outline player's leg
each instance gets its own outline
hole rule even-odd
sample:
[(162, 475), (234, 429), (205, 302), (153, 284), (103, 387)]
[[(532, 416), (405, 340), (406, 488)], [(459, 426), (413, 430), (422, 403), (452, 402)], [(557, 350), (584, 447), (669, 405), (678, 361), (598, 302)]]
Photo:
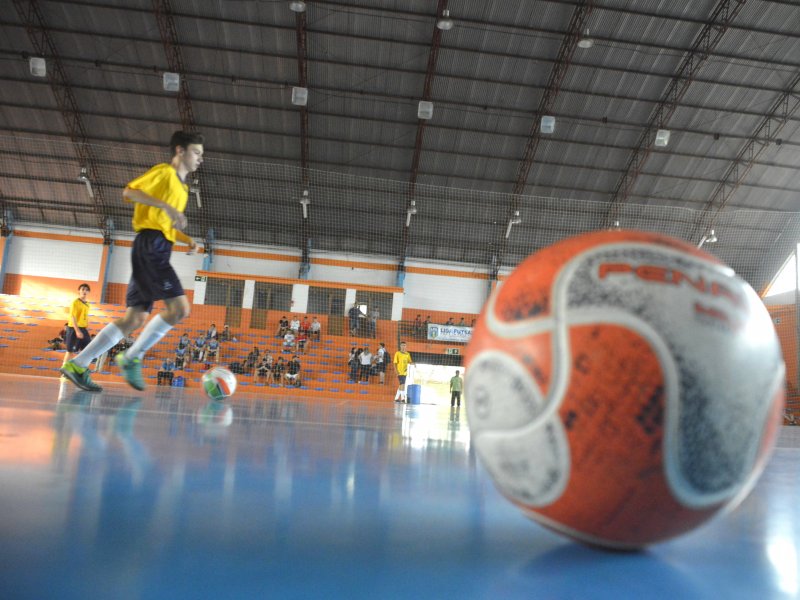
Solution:
[(134, 330), (141, 326), (146, 318), (146, 313), (142, 312), (141, 307), (134, 307), (130, 306), (123, 317), (105, 326), (88, 344), (79, 354), (62, 366), (61, 373), (76, 385), (87, 391), (101, 391), (102, 387), (94, 383), (90, 377), (88, 367), (94, 359), (110, 349)]
[(123, 371), (123, 375), (128, 383), (137, 390), (143, 390), (145, 385), (141, 370), (142, 359), (146, 351), (157, 343), (176, 325), (189, 315), (190, 307), (188, 300), (185, 294), (177, 297), (163, 299), (167, 308), (150, 320), (132, 345), (123, 353), (117, 356), (117, 363)]

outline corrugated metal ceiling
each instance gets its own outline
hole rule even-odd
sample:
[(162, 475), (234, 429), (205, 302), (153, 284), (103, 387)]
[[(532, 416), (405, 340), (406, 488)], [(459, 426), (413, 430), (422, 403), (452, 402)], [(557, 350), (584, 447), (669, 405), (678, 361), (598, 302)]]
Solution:
[[(406, 204), (413, 193), (421, 200), (407, 246), (408, 256), (485, 263), (505, 244), (504, 266), (512, 265), (532, 249), (570, 233), (602, 226), (608, 203), (669, 84), (714, 9), (725, 0), (661, 1), (595, 0), (587, 24), (595, 46), (573, 52), (559, 90), (546, 87), (579, 0), (494, 1), (454, 0), (447, 2), (456, 27), (441, 34), (431, 91), (435, 116), (424, 125), (416, 189), (408, 186), (418, 131), (417, 102), (421, 99), (434, 35), (436, 2), (319, 0), (306, 3), (309, 168), (318, 173), (312, 225), (314, 248), (396, 256), (401, 253)], [(299, 82), (296, 18), (285, 2), (170, 0), (197, 128), (207, 134), (207, 162), (199, 176), (207, 202), (195, 222), (217, 225), (219, 237), (239, 241), (301, 245), (296, 197), (309, 173), (302, 173), (300, 111), (290, 103), (291, 88)], [(687, 210), (685, 222), (697, 218), (728, 169), (800, 67), (800, 6), (787, 2), (747, 0), (694, 78), (665, 126), (672, 132), (668, 147), (651, 149), (621, 212), (641, 227), (640, 211), (650, 211), (650, 228), (658, 230), (661, 206)], [(160, 78), (169, 65), (151, 1), (39, 0), (38, 5), (80, 112), (89, 142), (102, 149), (97, 170), (105, 180), (97, 182), (114, 199), (129, 177), (164, 155), (158, 153), (180, 120), (175, 94), (164, 93)], [(0, 15), (0, 191), (17, 219), (96, 224), (90, 205), (73, 178), (80, 166), (50, 81), (31, 77), (26, 59), (36, 51), (19, 15), (13, 8)], [(722, 215), (741, 236), (787, 223), (767, 212), (748, 211), (749, 222), (733, 216), (737, 207), (789, 212), (797, 210), (796, 164), (800, 156), (800, 115), (795, 113), (745, 176)], [(547, 226), (542, 226), (540, 199), (523, 199), (523, 224), (507, 242), (503, 240), (510, 199), (540, 101), (551, 96), (557, 131), (541, 137), (523, 193), (556, 198)], [(750, 247), (739, 255), (731, 249), (729, 260), (763, 286), (776, 259), (764, 259), (756, 269)], [(127, 208), (116, 204), (107, 209), (118, 222), (124, 222)], [(784, 254), (792, 243), (762, 249), (765, 254)], [(691, 237), (691, 228), (671, 226), (671, 232)], [(265, 163), (284, 166), (283, 181)], [(28, 168), (45, 151), (41, 170)], [(366, 178), (386, 181), (370, 191)]]

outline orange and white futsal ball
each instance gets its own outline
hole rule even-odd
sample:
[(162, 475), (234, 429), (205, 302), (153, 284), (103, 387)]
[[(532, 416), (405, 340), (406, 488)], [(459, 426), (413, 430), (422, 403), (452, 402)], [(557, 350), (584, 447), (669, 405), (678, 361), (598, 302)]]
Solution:
[(529, 516), (548, 527), (586, 543), (615, 548), (638, 548), (691, 530), (721, 510), (737, 505), (749, 492), (773, 448), (783, 404), (785, 368), (771, 318), (753, 289), (716, 258), (679, 240), (645, 232), (613, 231), (579, 235), (544, 249), (523, 261), (489, 300), (479, 320), (466, 353), (466, 399), (472, 442), (500, 491)]

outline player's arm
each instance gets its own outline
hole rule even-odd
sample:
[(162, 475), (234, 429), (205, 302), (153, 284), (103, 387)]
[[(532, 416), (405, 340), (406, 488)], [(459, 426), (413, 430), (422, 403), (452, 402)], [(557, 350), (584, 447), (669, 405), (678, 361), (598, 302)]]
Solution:
[(187, 224), (186, 216), (165, 202), (154, 197), (140, 190), (126, 187), (123, 192), (123, 199), (129, 202), (133, 202), (160, 209), (167, 213), (172, 220), (176, 230), (183, 230)]
[(176, 229), (175, 232), (175, 236), (177, 241), (187, 244), (191, 253), (197, 250), (197, 243), (189, 236), (180, 230)]

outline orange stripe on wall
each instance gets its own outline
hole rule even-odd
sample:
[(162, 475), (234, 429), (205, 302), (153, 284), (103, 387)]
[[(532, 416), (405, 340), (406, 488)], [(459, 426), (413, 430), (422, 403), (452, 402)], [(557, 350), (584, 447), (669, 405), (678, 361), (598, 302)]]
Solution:
[(19, 230), (15, 230), (14, 235), (18, 237), (55, 240), (62, 241), (96, 244), (102, 244), (102, 237), (97, 237), (79, 236), (62, 234), (38, 232)]
[(341, 289), (352, 289), (393, 293), (402, 293), (402, 288), (386, 286), (378, 286), (356, 283), (344, 283), (297, 279), (272, 277), (232, 273), (226, 273), (203, 271), (197, 271), (197, 275), (211, 278), (241, 280), (252, 280), (262, 282), (290, 285), (300, 284), (312, 287), (317, 287)]
[(445, 269), (441, 269), (418, 267), (406, 267), (406, 272), (426, 275), (475, 279), (486, 280), (490, 276), (486, 273), (479, 273), (464, 271), (460, 271)]
[(243, 258), (280, 261), (285, 262), (300, 262), (300, 256), (286, 255), (274, 253), (264, 253), (244, 251), (224, 249), (215, 249), (214, 253), (221, 256), (229, 256)]
[(340, 259), (332, 259), (312, 258), (310, 262), (313, 264), (317, 264), (329, 266), (336, 266), (350, 268), (359, 268), (369, 270), (373, 270), (392, 271), (396, 270), (396, 266), (384, 263), (375, 263), (355, 261), (351, 261)]

